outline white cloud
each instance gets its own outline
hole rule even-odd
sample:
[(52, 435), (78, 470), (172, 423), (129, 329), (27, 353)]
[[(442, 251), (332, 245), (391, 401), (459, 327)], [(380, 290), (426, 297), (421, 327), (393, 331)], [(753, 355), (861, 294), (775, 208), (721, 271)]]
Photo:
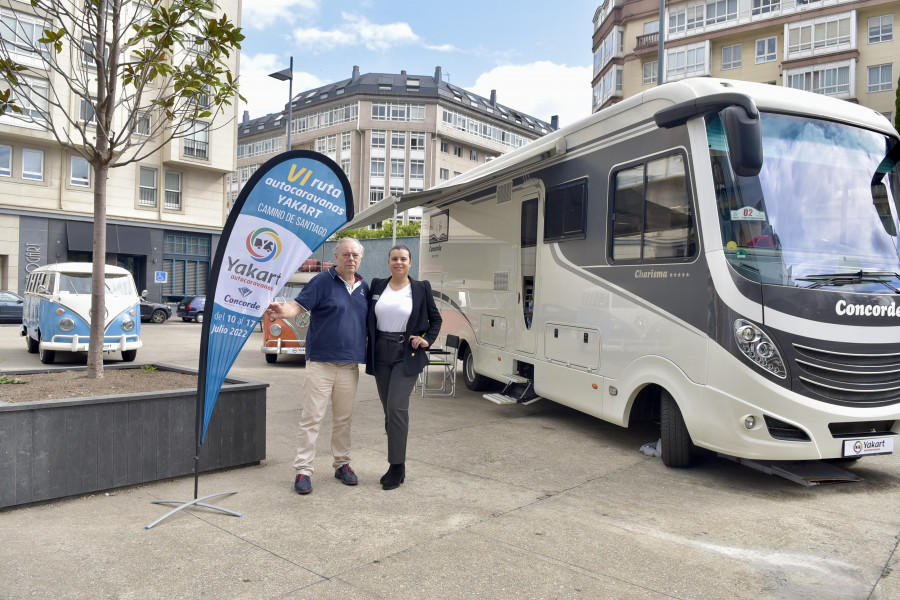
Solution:
[[(289, 64), (287, 60), (273, 54), (259, 54), (255, 55), (241, 54), (240, 93), (248, 100), (239, 104), (240, 115), (245, 110), (249, 111), (251, 119), (283, 110), (288, 103), (289, 84), (285, 81), (280, 81), (268, 76), (268, 74), (288, 68)], [(318, 87), (327, 83), (312, 74), (294, 70), (293, 93), (296, 97), (299, 92)]]
[(591, 67), (570, 67), (546, 61), (540, 61), (522, 65), (502, 65), (482, 74), (468, 90), (489, 99), (491, 90), (497, 90), (497, 102), (548, 122), (553, 115), (558, 115), (561, 128), (591, 114)]
[(443, 44), (441, 45), (425, 45), (426, 49), (439, 52), (456, 52), (461, 50), (450, 44)]
[(325, 51), (344, 46), (363, 46), (370, 51), (383, 51), (398, 46), (421, 43), (420, 37), (414, 33), (409, 24), (402, 22), (379, 24), (373, 23), (364, 17), (348, 13), (342, 13), (343, 22), (336, 28), (329, 30), (324, 30), (317, 28), (296, 28), (293, 34), (295, 42), (302, 48), (314, 52)]
[(265, 29), (280, 22), (294, 23), (300, 17), (305, 18), (319, 10), (319, 0), (250, 0), (242, 4), (241, 27), (257, 29)]

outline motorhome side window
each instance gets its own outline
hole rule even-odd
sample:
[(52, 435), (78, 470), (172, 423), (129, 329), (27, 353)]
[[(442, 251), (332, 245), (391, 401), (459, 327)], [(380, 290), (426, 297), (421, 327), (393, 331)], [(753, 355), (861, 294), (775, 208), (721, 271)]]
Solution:
[(544, 241), (557, 241), (571, 239), (583, 239), (585, 235), (586, 203), (587, 191), (587, 178), (546, 189), (546, 197), (544, 226)]
[(683, 155), (675, 154), (630, 166), (615, 173), (613, 177), (612, 220), (612, 257), (613, 261), (648, 262), (669, 259), (683, 259), (693, 257), (697, 252), (695, 224), (692, 216)]

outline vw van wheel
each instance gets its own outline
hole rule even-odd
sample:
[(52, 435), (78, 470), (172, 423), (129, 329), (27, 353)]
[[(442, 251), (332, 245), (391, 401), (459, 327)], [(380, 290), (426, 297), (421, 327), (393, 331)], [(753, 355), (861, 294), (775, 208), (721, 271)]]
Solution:
[(26, 335), (27, 352), (31, 354), (35, 354), (39, 352), (39, 345), (38, 341), (33, 338), (29, 335)]
[(161, 309), (157, 309), (152, 313), (151, 317), (151, 321), (158, 324), (166, 321), (168, 317), (165, 311)]
[(136, 359), (137, 349), (129, 350), (122, 351), (122, 360), (125, 362), (132, 362)]
[(694, 447), (684, 421), (681, 411), (669, 392), (661, 390), (661, 457), (664, 464), (668, 467), (680, 468), (689, 467), (692, 462), (692, 456)]
[(51, 350), (40, 349), (40, 359), (41, 363), (46, 364), (53, 364), (55, 359), (55, 351)]
[(265, 359), (267, 363), (271, 364), (276, 363), (277, 359), (277, 354), (265, 354)]
[(463, 372), (465, 385), (468, 389), (474, 391), (483, 391), (487, 390), (491, 387), (492, 381), (490, 378), (477, 374), (474, 367), (474, 356), (470, 349), (466, 349), (463, 359), (463, 363), (464, 367)]
[(202, 324), (203, 322), (203, 314), (201, 313), (199, 314), (198, 314), (196, 318), (196, 322)]

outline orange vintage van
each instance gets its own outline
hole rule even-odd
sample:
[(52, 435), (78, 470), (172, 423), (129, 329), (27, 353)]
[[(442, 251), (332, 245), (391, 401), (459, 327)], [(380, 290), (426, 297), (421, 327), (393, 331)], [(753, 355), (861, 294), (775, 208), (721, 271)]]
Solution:
[[(261, 350), (265, 357), (267, 363), (275, 363), (280, 354), (286, 354), (300, 356), (301, 364), (305, 363), (306, 355), (306, 337), (309, 321), (309, 315), (305, 311), (291, 319), (270, 319), (264, 315), (262, 319), (263, 327), (263, 343)], [(275, 298), (275, 302), (285, 302), (290, 301), (297, 297), (303, 287), (307, 283), (317, 274), (330, 268), (335, 263), (314, 259), (307, 259), (284, 287), (279, 296)]]

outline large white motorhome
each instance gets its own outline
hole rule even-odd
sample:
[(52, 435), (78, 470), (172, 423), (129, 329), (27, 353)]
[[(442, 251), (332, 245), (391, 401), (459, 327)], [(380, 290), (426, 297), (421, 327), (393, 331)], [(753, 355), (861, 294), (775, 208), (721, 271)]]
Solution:
[(431, 282), (444, 316), (444, 332), (460, 336), (465, 384), (479, 390), (494, 380), (518, 386), (518, 390), (487, 396), (496, 401), (527, 401), (535, 394), (624, 427), (637, 418), (659, 419), (663, 461), (670, 466), (689, 466), (696, 446), (734, 457), (757, 460), (849, 459), (892, 452), (900, 421), (900, 259), (898, 255), (898, 203), (900, 199), (900, 144), (897, 132), (882, 114), (852, 103), (778, 86), (707, 78), (692, 78), (651, 89), (422, 193), (391, 199), (360, 214), (350, 227), (385, 218), (392, 203), (400, 210), (417, 205), (425, 206), (419, 273)]

